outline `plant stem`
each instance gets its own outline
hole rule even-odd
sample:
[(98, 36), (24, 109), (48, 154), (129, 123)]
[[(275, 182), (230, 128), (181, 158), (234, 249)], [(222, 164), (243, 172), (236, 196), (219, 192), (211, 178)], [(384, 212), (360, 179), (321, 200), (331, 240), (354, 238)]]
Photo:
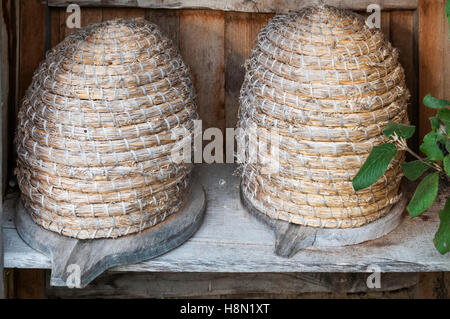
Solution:
[(429, 163), (424, 160), (418, 155), (408, 147), (406, 145), (405, 150), (407, 151), (412, 155), (418, 159), (420, 161), (432, 168), (438, 171), (439, 172), (443, 171), (442, 170), (437, 164), (433, 163)]
[(394, 144), (395, 142), (399, 148), (407, 151), (416, 158), (423, 163), (434, 169), (440, 173), (442, 173), (442, 169), (439, 165), (435, 163), (431, 163), (427, 162), (418, 155), (407, 146), (405, 139), (401, 138), (395, 133), (394, 133), (392, 137), (393, 137)]

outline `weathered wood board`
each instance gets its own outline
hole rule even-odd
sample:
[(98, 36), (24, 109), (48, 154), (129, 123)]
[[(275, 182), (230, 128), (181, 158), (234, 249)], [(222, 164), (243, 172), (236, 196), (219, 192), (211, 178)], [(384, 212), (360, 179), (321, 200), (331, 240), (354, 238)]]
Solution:
[[(285, 12), (291, 10), (297, 10), (302, 7), (316, 3), (321, 3), (317, 0), (284, 0), (281, 5), (279, 0), (260, 0), (256, 1), (240, 0), (166, 0), (162, 1), (142, 0), (81, 0), (76, 2), (81, 6), (105, 6), (128, 7), (156, 8), (175, 9), (210, 9), (228, 11), (259, 12)], [(350, 9), (359, 10), (365, 10), (371, 4), (378, 4), (384, 9), (402, 8), (403, 9), (413, 9), (417, 8), (418, 0), (360, 0), (356, 1), (352, 0), (327, 0), (327, 4)], [(69, 0), (48, 0), (49, 6), (66, 6), (73, 2)]]
[(425, 95), (430, 94), (439, 98), (450, 98), (450, 74), (445, 72), (449, 64), (448, 58), (450, 45), (450, 40), (448, 32), (449, 27), (445, 17), (445, 10), (446, 0), (420, 0), (420, 5), (418, 11), (418, 26), (419, 30), (418, 34), (419, 42), (419, 67), (418, 72), (419, 76), (419, 100), (420, 104), (419, 109), (418, 123), (419, 127), (419, 139), (421, 142), (423, 138), (431, 129), (429, 118), (435, 116), (436, 110), (425, 106), (422, 101)]
[[(3, 178), (5, 166), (3, 164), (5, 159), (3, 155), (4, 153), (3, 147), (5, 143), (3, 139), (4, 133), (3, 127), (5, 116), (5, 110), (7, 109), (9, 93), (9, 75), (8, 46), (9, 40), (5, 18), (3, 12), (8, 9), (4, 7), (3, 1), (0, 5), (0, 78), (0, 108), (2, 116), (2, 120), (0, 122), (0, 140), (2, 143), (0, 146), (0, 159), (1, 163), (0, 168), (0, 204), (3, 208), (3, 184), (4, 186)], [(0, 229), (0, 299), (4, 298), (3, 271), (3, 236), (2, 229)], [(3, 214), (3, 209), (0, 207), (0, 228), (2, 228)]]
[(244, 79), (245, 71), (244, 65), (246, 60), (250, 57), (252, 49), (255, 47), (258, 33), (261, 29), (275, 14), (265, 14), (243, 13), (228, 12), (225, 15), (225, 92), (225, 124), (227, 128), (233, 128), (236, 126), (238, 115), (240, 90)]
[[(178, 46), (185, 61), (190, 66), (196, 90), (199, 114), (203, 121), (203, 128), (218, 127), (225, 136), (225, 129), (235, 127), (239, 106), (238, 97), (244, 74), (244, 61), (249, 58), (252, 49), (256, 43), (256, 37), (261, 27), (273, 16), (275, 12), (262, 13), (228, 12), (209, 10), (193, 10), (153, 9), (132, 5), (125, 7), (113, 7), (114, 3), (101, 7), (81, 7), (81, 26), (91, 23), (100, 22), (116, 17), (144, 17), (160, 26), (161, 30)], [(381, 27), (384, 33), (400, 51), (400, 58), (406, 73), (408, 87), (413, 95), (408, 110), (413, 124), (417, 119), (417, 40), (417, 13), (400, 1), (396, 9), (382, 6), (381, 19)], [(62, 6), (50, 8), (51, 34), (51, 45), (55, 45), (74, 30), (66, 27), (66, 19), (70, 13)], [(38, 47), (43, 40), (43, 27), (39, 24), (35, 29), (31, 19), (23, 20), (21, 48)], [(21, 68), (22, 72), (20, 77), (22, 94), (31, 79), (31, 75), (40, 60), (33, 57), (30, 61), (25, 55)], [(29, 15), (36, 11), (36, 16), (43, 16), (45, 6), (37, 0), (23, 3), (22, 13)], [(361, 7), (358, 1), (349, 1), (348, 6), (367, 17), (366, 7)], [(346, 7), (345, 1), (338, 1), (336, 5)], [(234, 154), (226, 154), (228, 163)], [(416, 148), (417, 143), (411, 143), (412, 148)]]
[(380, 288), (368, 288), (367, 281), (371, 273), (346, 274), (342, 273), (217, 273), (142, 273), (106, 272), (82, 290), (63, 287), (54, 287), (46, 285), (46, 295), (51, 298), (187, 298), (200, 296), (210, 298), (226, 296), (235, 298), (259, 296), (282, 297), (289, 295), (298, 295), (306, 293), (359, 293), (396, 291), (417, 285), (419, 281), (419, 273), (390, 273), (382, 274), (380, 280)]
[(292, 257), (302, 249), (312, 247), (316, 248), (340, 246), (355, 245), (371, 240), (377, 239), (388, 234), (401, 224), (408, 198), (405, 196), (397, 203), (392, 207), (390, 213), (383, 217), (371, 223), (357, 228), (337, 229), (316, 228), (298, 225), (281, 220), (272, 219), (253, 206), (242, 190), (241, 185), (241, 199), (248, 212), (257, 218), (274, 231), (275, 237), (275, 254), (282, 257)]
[[(401, 10), (390, 12), (390, 37), (392, 45), (399, 50), (399, 61), (404, 69), (406, 84), (410, 94), (410, 97), (408, 105), (408, 112), (410, 123), (417, 124), (418, 120), (418, 99), (419, 95), (418, 88), (418, 78), (417, 73), (418, 59), (417, 26), (417, 15), (415, 11)], [(416, 130), (414, 136), (407, 141), (411, 149), (418, 150), (418, 130)]]
[(179, 18), (180, 46), (180, 52), (184, 60), (191, 70), (191, 75), (197, 95), (197, 110), (203, 123), (203, 130), (210, 127), (218, 128), (223, 132), (225, 131), (224, 100), (225, 99), (224, 84), (224, 18), (222, 12), (210, 12), (203, 10), (188, 10), (180, 12)]
[(159, 10), (145, 10), (145, 18), (149, 21), (158, 25), (162, 33), (170, 39), (171, 39), (175, 47), (179, 49), (180, 43), (180, 22), (179, 11), (175, 10), (167, 10), (161, 9)]
[[(352, 246), (317, 248), (307, 248), (288, 259), (274, 255), (274, 233), (248, 213), (240, 201), (239, 176), (234, 175), (237, 166), (230, 164), (214, 164), (212, 165), (198, 165), (194, 171), (206, 191), (207, 207), (204, 222), (196, 234), (181, 247), (159, 257), (145, 262), (114, 267), (113, 271), (162, 272), (340, 272), (368, 272), (368, 266), (377, 265), (382, 272), (417, 272), (450, 271), (450, 255), (440, 255), (433, 246), (433, 238), (439, 224), (438, 211), (445, 204), (445, 196), (439, 197), (435, 205), (424, 214), (414, 219), (406, 217), (403, 223), (388, 235), (372, 241)], [(5, 267), (16, 268), (51, 268), (51, 262), (48, 257), (32, 249), (21, 240), (15, 228), (4, 228), (5, 238)], [(5, 216), (10, 216), (15, 213), (9, 213)]]
[[(44, 58), (45, 48), (44, 50), (45, 38), (45, 8), (39, 0), (29, 0), (26, 4), (21, 1), (20, 11), (20, 18), (22, 22), (20, 29), (20, 53), (19, 66), (20, 70), (19, 85), (19, 98), (21, 99), (32, 80), (32, 77), (39, 64)], [(26, 20), (29, 23), (25, 23)]]
[[(34, 223), (20, 200), (17, 202), (16, 215), (17, 230), (22, 239), (32, 247), (50, 257), (52, 266), (50, 284), (56, 286), (66, 286), (73, 283), (79, 287), (84, 287), (106, 270), (112, 267), (131, 263), (135, 263), (157, 257), (179, 246), (192, 236), (200, 226), (203, 219), (206, 202), (204, 191), (201, 185), (194, 180), (187, 194), (186, 203), (181, 211), (168, 217), (165, 221), (138, 234), (111, 239), (82, 240), (61, 236), (56, 233), (47, 230)], [(71, 278), (71, 273), (78, 277)]]

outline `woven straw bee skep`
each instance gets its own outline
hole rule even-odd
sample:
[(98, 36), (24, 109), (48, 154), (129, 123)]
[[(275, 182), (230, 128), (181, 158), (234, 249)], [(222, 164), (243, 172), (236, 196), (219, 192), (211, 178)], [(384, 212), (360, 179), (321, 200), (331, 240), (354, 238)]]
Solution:
[(192, 165), (173, 161), (172, 154), (181, 149), (193, 133), (193, 122), (197, 117), (194, 93), (189, 71), (171, 42), (161, 34), (157, 26), (142, 19), (129, 20), (117, 19), (85, 27), (72, 34), (50, 51), (36, 72), (23, 100), (20, 111), (16, 139), (18, 158), (16, 171), (23, 200), (36, 223), (49, 230), (80, 239), (113, 238), (139, 232), (162, 222), (166, 217), (179, 211), (183, 205)]
[(395, 158), (384, 175), (370, 188), (355, 192), (351, 182), (373, 147), (387, 141), (381, 132), (389, 120), (408, 124), (406, 109), (409, 95), (405, 85), (404, 72), (398, 61), (398, 53), (384, 37), (380, 30), (369, 28), (361, 16), (351, 12), (328, 6), (321, 6), (303, 8), (299, 12), (276, 16), (259, 32), (257, 44), (250, 59), (246, 64), (246, 76), (241, 90), (239, 124), (249, 138), (244, 140), (245, 149), (255, 148), (262, 141), (270, 145), (270, 133), (275, 131), (279, 137), (279, 171), (271, 171), (266, 164), (274, 161), (267, 153), (257, 152), (257, 161), (247, 156), (242, 166), (242, 190), (244, 195), (258, 211), (272, 218), (312, 227), (331, 228), (353, 228), (362, 226), (384, 216), (401, 197), (398, 191), (402, 174), (399, 166), (404, 156), (403, 151)]

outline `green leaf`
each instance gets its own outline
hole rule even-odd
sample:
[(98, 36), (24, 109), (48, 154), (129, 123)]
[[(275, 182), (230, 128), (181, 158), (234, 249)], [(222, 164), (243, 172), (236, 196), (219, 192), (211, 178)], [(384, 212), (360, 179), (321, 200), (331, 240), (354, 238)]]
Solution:
[(435, 172), (428, 175), (421, 181), (416, 190), (410, 202), (407, 207), (408, 212), (409, 212), (411, 217), (415, 217), (419, 215), (428, 209), (434, 202), (438, 192), (439, 177), (439, 173)]
[(426, 171), (430, 168), (430, 166), (423, 162), (419, 160), (414, 161), (401, 164), (405, 177), (412, 181), (413, 181), (420, 177)]
[(415, 126), (405, 125), (397, 123), (390, 121), (383, 131), (384, 137), (385, 135), (388, 139), (392, 139), (392, 135), (395, 133), (400, 137), (407, 139), (411, 137), (414, 134), (415, 130)]
[(437, 114), (437, 118), (443, 122), (446, 128), (447, 135), (449, 132), (450, 134), (450, 109), (440, 109)]
[(437, 113), (437, 118), (439, 118), (442, 122), (446, 123), (450, 122), (450, 109), (444, 108), (443, 109), (439, 109)]
[(442, 99), (438, 99), (434, 97), (429, 94), (428, 94), (424, 97), (423, 102), (428, 107), (437, 109), (444, 108), (450, 105), (450, 101), (449, 101)]
[(437, 133), (432, 131), (425, 135), (424, 140), (423, 138), (423, 143), (420, 147), (420, 149), (430, 160), (435, 161), (437, 160), (442, 161), (444, 156), (442, 152), (437, 143), (440, 139), (440, 137)]
[(439, 120), (437, 117), (431, 117), (430, 119), (429, 117), (431, 124), (432, 130), (435, 131), (438, 129), (439, 129), (440, 125)]
[(433, 241), (436, 248), (441, 254), (447, 254), (450, 250), (450, 198), (446, 198), (446, 203), (443, 210), (439, 211), (440, 224)]
[(445, 145), (447, 152), (449, 152), (450, 154), (450, 140), (447, 140), (445, 144)]
[(436, 136), (436, 140), (441, 143), (444, 144), (445, 144), (448, 139), (448, 138), (445, 134), (438, 132), (437, 132)]
[(371, 152), (363, 165), (355, 177), (353, 178), (352, 183), (354, 190), (357, 191), (368, 187), (377, 181), (385, 172), (388, 166), (392, 159), (396, 156), (397, 152), (395, 145), (391, 143), (374, 146)]
[(443, 163), (444, 169), (448, 176), (450, 176), (450, 155), (448, 155), (444, 157)]

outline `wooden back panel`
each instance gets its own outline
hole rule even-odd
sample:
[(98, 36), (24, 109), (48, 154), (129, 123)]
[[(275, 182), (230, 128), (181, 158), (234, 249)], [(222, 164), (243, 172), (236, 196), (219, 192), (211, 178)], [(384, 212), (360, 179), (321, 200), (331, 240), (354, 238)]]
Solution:
[[(235, 127), (239, 105), (238, 98), (244, 75), (243, 65), (255, 44), (257, 34), (262, 26), (276, 14), (272, 11), (286, 11), (293, 5), (289, 0), (284, 7), (274, 9), (274, 1), (266, 0), (257, 10), (270, 13), (241, 12), (254, 10), (245, 6), (245, 1), (236, 0), (218, 1), (208, 1), (221, 6), (226, 10), (234, 7), (236, 11), (188, 9), (152, 9), (137, 6), (150, 6), (151, 1), (108, 1), (108, 6), (117, 5), (119, 7), (91, 7), (101, 5), (102, 1), (86, 1), (77, 2), (88, 6), (81, 9), (81, 26), (118, 17), (144, 17), (157, 24), (178, 46), (185, 61), (190, 66), (198, 99), (198, 110), (203, 122), (203, 128), (218, 127), (223, 131), (228, 127)], [(381, 22), (383, 32), (400, 51), (400, 60), (405, 70), (407, 84), (411, 97), (408, 109), (411, 123), (420, 125), (418, 134), (411, 142), (412, 148), (417, 149), (419, 136), (423, 136), (428, 126), (430, 111), (418, 103), (427, 92), (445, 98), (450, 86), (449, 72), (444, 72), (445, 68), (450, 69), (444, 58), (449, 50), (443, 50), (443, 46), (450, 47), (449, 41), (445, 41), (446, 34), (444, 8), (445, 0), (417, 0), (399, 1), (383, 0), (378, 2), (383, 9)], [(45, 6), (38, 0), (21, 1), (19, 96), (23, 95), (31, 80), (32, 74), (44, 56), (45, 20)], [(51, 46), (55, 45), (74, 30), (66, 27), (65, 21), (68, 16), (65, 5), (70, 1), (62, 0), (50, 0), (50, 25)], [(364, 15), (367, 1), (335, 0), (339, 6), (357, 10)], [(194, 2), (199, 6), (203, 1), (181, 1), (179, 7), (193, 7)], [(419, 27), (424, 30), (430, 26), (432, 30), (419, 33)], [(164, 6), (170, 6), (170, 1), (164, 1)], [(419, 69), (422, 76), (419, 84)], [(437, 45), (441, 50), (433, 50)]]
[[(242, 66), (253, 48), (258, 31), (275, 13), (298, 8), (299, 3), (304, 4), (312, 1), (285, 0), (281, 8), (278, 0), (263, 0), (258, 2), (242, 0), (169, 0), (161, 1), (139, 0), (83, 0), (76, 3), (92, 6), (82, 8), (82, 25), (107, 20), (114, 17), (124, 17), (143, 16), (156, 23), (180, 48), (185, 60), (191, 67), (199, 102), (199, 111), (205, 123), (204, 127), (213, 126), (222, 128), (234, 126), (236, 122), (239, 92), (244, 73)], [(428, 130), (428, 118), (433, 112), (418, 102), (428, 93), (450, 100), (450, 44), (447, 24), (444, 13), (445, 0), (331, 0), (326, 3), (364, 12), (369, 3), (379, 3), (382, 8), (382, 29), (392, 42), (400, 51), (400, 60), (405, 69), (408, 87), (411, 93), (409, 111), (411, 122), (419, 126), (419, 138)], [(9, 45), (8, 56), (10, 76), (9, 89), (10, 102), (3, 114), (3, 125), (7, 130), (7, 137), (3, 136), (3, 154), (8, 153), (8, 160), (2, 160), (2, 168), (8, 168), (8, 177), (11, 178), (14, 165), (12, 141), (16, 124), (14, 123), (20, 99), (31, 81), (32, 75), (44, 57), (45, 29), (45, 6), (41, 0), (4, 0), (10, 9), (9, 14), (2, 8), (3, 17), (8, 18), (7, 28)], [(62, 0), (49, 0), (48, 4), (58, 6), (50, 8), (51, 46), (55, 45), (72, 31), (65, 26), (66, 13), (65, 8), (70, 1)], [(34, 289), (25, 297), (42, 297), (42, 272), (37, 270), (21, 271), (13, 277), (18, 282), (8, 285), (20, 287), (24, 283)], [(221, 10), (191, 10), (196, 7), (217, 9)], [(6, 184), (7, 177), (4, 173), (2, 183)], [(152, 8), (156, 2), (160, 9)], [(114, 3), (121, 6), (111, 8)]]
[[(82, 26), (91, 23), (103, 21), (117, 17), (145, 17), (160, 26), (163, 32), (167, 34), (179, 47), (184, 60), (190, 66), (198, 99), (199, 114), (203, 121), (203, 128), (212, 127), (217, 127), (224, 131), (225, 127), (235, 127), (239, 105), (238, 98), (244, 75), (243, 65), (256, 43), (256, 38), (259, 31), (275, 13), (263, 13), (229, 12), (210, 10), (179, 10), (128, 8), (96, 8), (84, 7), (81, 13)], [(412, 123), (417, 121), (417, 58), (417, 46), (415, 25), (417, 25), (417, 18), (414, 10), (395, 10), (382, 12), (382, 27), (383, 31), (393, 44), (401, 53), (401, 62), (405, 69), (407, 77), (408, 87), (412, 95), (409, 111)], [(66, 13), (64, 8), (52, 8), (51, 43), (56, 44), (73, 31), (65, 26)]]

